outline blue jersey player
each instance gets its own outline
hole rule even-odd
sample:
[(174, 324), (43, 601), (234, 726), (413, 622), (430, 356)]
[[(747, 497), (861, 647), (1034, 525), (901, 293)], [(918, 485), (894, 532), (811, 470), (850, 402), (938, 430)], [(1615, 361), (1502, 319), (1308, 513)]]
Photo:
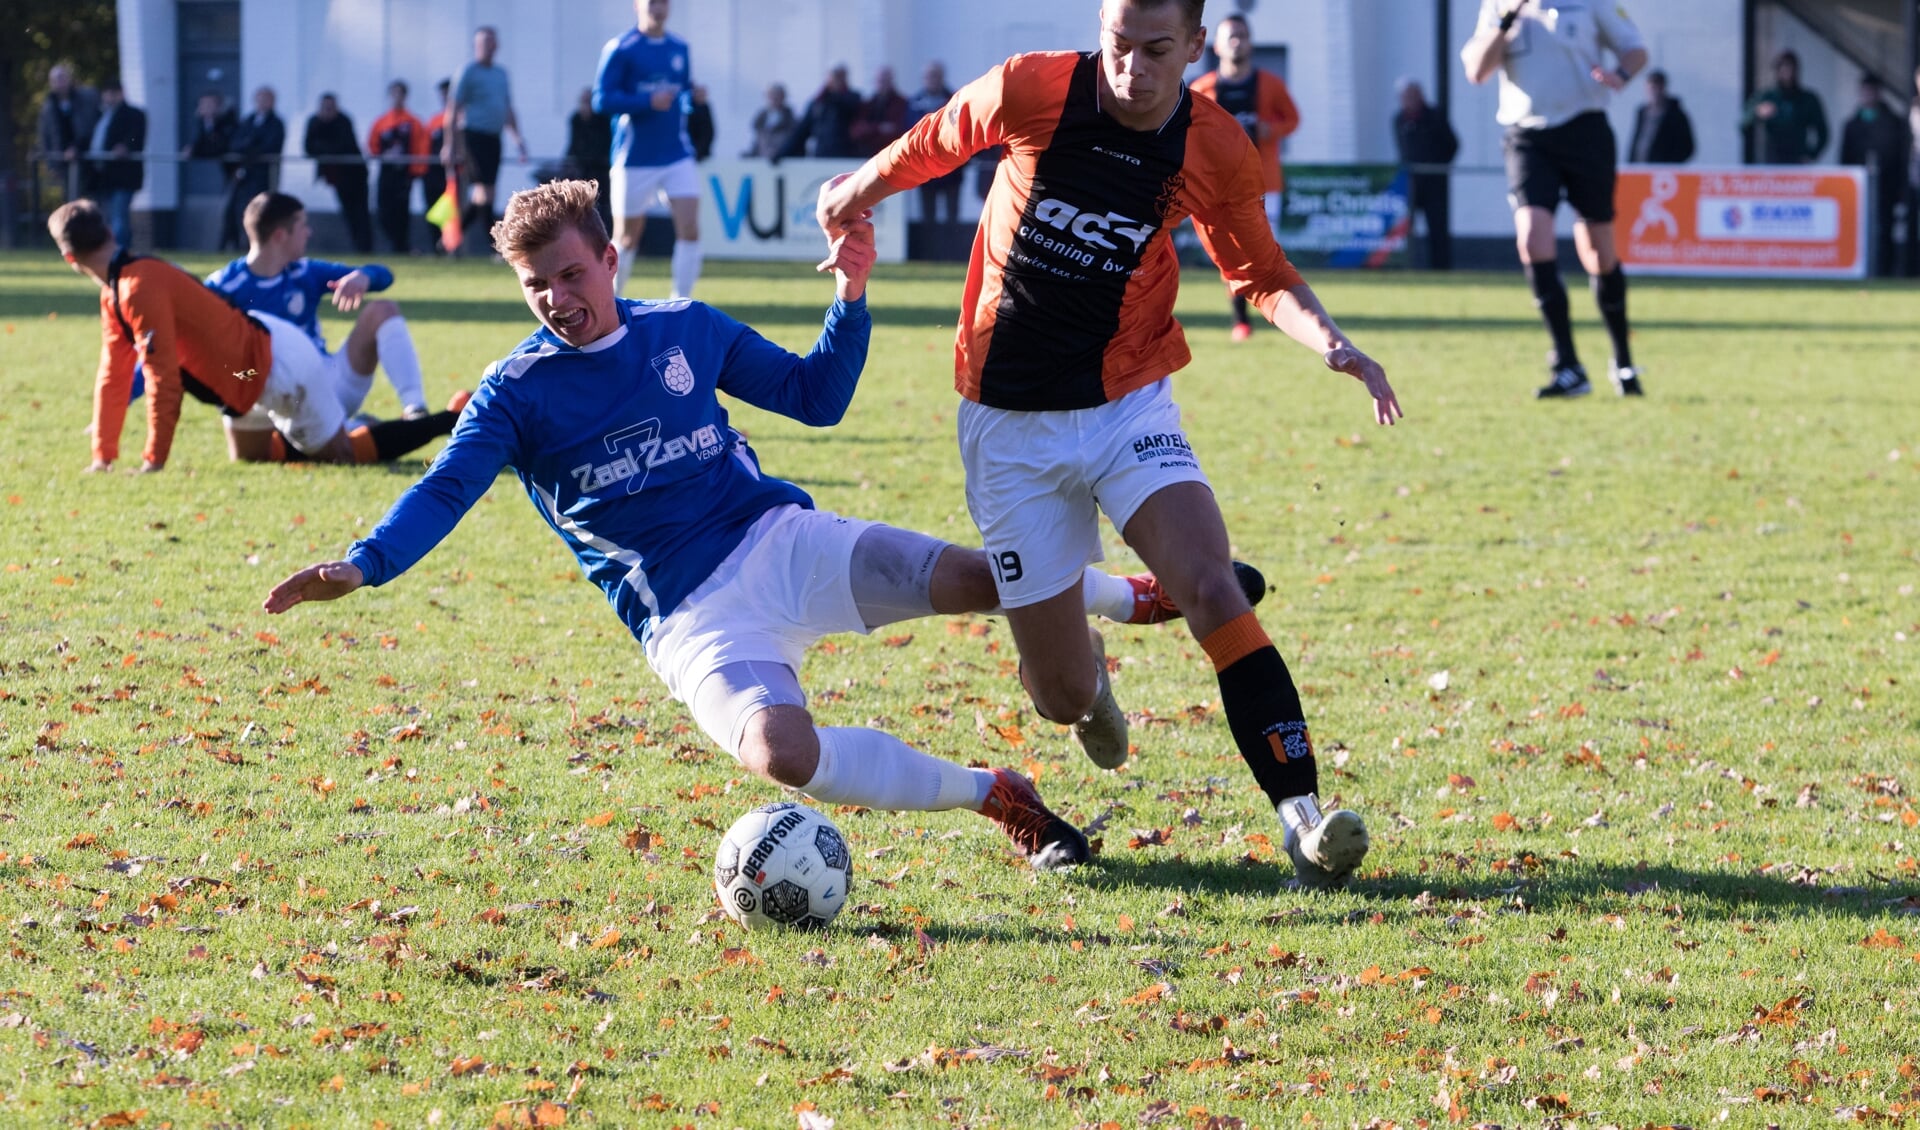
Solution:
[[(275, 586), (263, 606), (272, 613), (392, 581), (427, 554), (490, 488), (500, 470), (512, 466), (539, 515), (568, 546), (642, 646), (649, 664), (708, 735), (756, 774), (826, 802), (895, 810), (972, 809), (997, 821), (1036, 868), (1066, 867), (1089, 857), (1083, 833), (1045, 808), (1029, 780), (1009, 769), (976, 769), (927, 755), (876, 729), (815, 726), (796, 674), (806, 648), (829, 632), (864, 632), (909, 617), (994, 610), (998, 598), (985, 555), (917, 533), (819, 511), (801, 488), (764, 473), (743, 435), (732, 429), (717, 392), (817, 427), (836, 423), (849, 403), (866, 356), (871, 325), (863, 294), (874, 256), (871, 224), (855, 223), (837, 244), (836, 297), (811, 353), (797, 357), (719, 311), (689, 300), (625, 301), (613, 292), (617, 262), (588, 181), (560, 181), (514, 194), (493, 236), (543, 327), (488, 370), (440, 457), (345, 559), (309, 566)], [(1136, 619), (1135, 579), (1088, 571), (1084, 583), (1090, 609), (1116, 619)]]
[(664, 196), (673, 217), (675, 242), (671, 263), (671, 297), (691, 297), (702, 263), (698, 217), (698, 178), (686, 121), (694, 103), (706, 100), (704, 88), (692, 84), (689, 47), (665, 30), (671, 0), (635, 0), (639, 25), (605, 44), (593, 87), (593, 108), (614, 118), (610, 190), (618, 264), (615, 293), (623, 294), (638, 251), (647, 208)]
[[(243, 223), (249, 242), (248, 254), (206, 277), (206, 284), (242, 310), (271, 315), (296, 325), (309, 336), (332, 368), (333, 384), (352, 393), (350, 415), (355, 414), (371, 388), (376, 365), (384, 369), (401, 404), (403, 417), (410, 420), (428, 416), (420, 361), (398, 304), (390, 300), (366, 301), (364, 295), (391, 287), (393, 274), (377, 263), (356, 267), (305, 257), (310, 230), (303, 202), (289, 194), (270, 192), (257, 195), (246, 207)], [(342, 312), (358, 311), (354, 326), (337, 354), (330, 354), (318, 323), (319, 306), (329, 299)]]

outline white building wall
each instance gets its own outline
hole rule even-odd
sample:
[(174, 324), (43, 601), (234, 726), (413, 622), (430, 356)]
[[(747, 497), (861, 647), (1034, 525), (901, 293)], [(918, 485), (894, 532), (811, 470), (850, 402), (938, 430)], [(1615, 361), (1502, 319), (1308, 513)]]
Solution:
[[(453, 75), (471, 57), (471, 29), (490, 22), (501, 32), (499, 63), (510, 71), (518, 117), (536, 159), (564, 151), (567, 118), (581, 90), (590, 85), (601, 47), (633, 22), (629, 0), (567, 0), (551, 4), (493, 0), (242, 0), (243, 88), (275, 86), (292, 156), (300, 153), (305, 121), (322, 92), (333, 91), (361, 133), (384, 108), (384, 86), (395, 76), (410, 83), (413, 109), (424, 119), (436, 109), (435, 81)], [(940, 58), (956, 86), (1016, 51), (1085, 48), (1097, 45), (1098, 0), (680, 0), (669, 26), (692, 44), (695, 79), (708, 87), (722, 155), (739, 151), (767, 83), (782, 82), (797, 109), (810, 98), (830, 65), (845, 62), (858, 89), (868, 89), (877, 66), (892, 65), (902, 90), (916, 90), (924, 63)], [(1286, 148), (1287, 159), (1298, 162), (1391, 161), (1394, 81), (1405, 75), (1434, 90), (1434, 7), (1426, 0), (1212, 0), (1209, 17), (1247, 7), (1258, 43), (1288, 46), (1290, 83), (1304, 122)], [(1693, 119), (1702, 163), (1736, 163), (1739, 156), (1741, 0), (1624, 0)], [(1456, 233), (1509, 234), (1493, 84), (1470, 86), (1459, 69), (1457, 52), (1475, 28), (1478, 0), (1453, 0), (1446, 56), (1452, 69), (1452, 121), (1462, 140), (1463, 174), (1454, 196)], [(119, 0), (127, 85), (145, 95), (156, 151), (178, 150), (173, 0)], [(1836, 126), (1850, 109), (1858, 72), (1788, 18), (1762, 28), (1762, 41), (1800, 46), (1808, 83), (1825, 96)], [(316, 190), (310, 166), (290, 164), (282, 183), (323, 211), (333, 206), (330, 192)], [(1639, 83), (1616, 99), (1611, 117), (1624, 146), (1642, 89)], [(150, 176), (154, 207), (170, 206), (175, 177)], [(508, 162), (501, 179), (508, 191), (531, 183), (531, 169)]]

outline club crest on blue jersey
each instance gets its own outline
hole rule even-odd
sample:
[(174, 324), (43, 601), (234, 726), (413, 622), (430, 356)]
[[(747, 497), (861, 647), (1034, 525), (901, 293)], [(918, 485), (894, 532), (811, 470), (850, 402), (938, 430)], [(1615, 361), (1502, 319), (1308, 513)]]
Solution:
[(287, 313), (296, 321), (305, 311), (305, 295), (297, 290), (290, 290), (287, 295), (285, 306)]
[(681, 348), (676, 346), (653, 358), (651, 364), (667, 389), (675, 395), (686, 396), (695, 386), (695, 376)]

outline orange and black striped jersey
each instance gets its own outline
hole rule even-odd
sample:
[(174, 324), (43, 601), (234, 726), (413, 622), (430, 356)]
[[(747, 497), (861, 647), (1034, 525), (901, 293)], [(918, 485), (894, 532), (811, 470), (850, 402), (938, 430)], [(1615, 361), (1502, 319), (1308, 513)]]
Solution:
[(1098, 52), (1017, 55), (958, 91), (941, 112), (927, 116), (877, 156), (877, 171), (890, 187), (904, 190), (959, 168), (973, 153), (993, 145), (1005, 148), (973, 245), (957, 336), (956, 387), (963, 396), (991, 407), (1027, 411), (1079, 409), (1110, 401), (1186, 366), (1191, 356), (1173, 311), (1180, 271), (1170, 232), (1191, 215), (1202, 243), (1232, 289), (1269, 314), (1281, 293), (1303, 282), (1273, 237), (1263, 206), (1264, 183), (1257, 153), (1238, 121), (1211, 101), (1195, 99), (1184, 88), (1170, 118), (1156, 131), (1132, 131), (1101, 111)]
[(121, 256), (110, 267), (108, 286), (101, 289), (102, 348), (96, 381), (93, 417), (93, 454), (96, 461), (114, 462), (127, 412), (136, 362), (144, 367), (148, 423), (144, 460), (152, 464), (166, 463), (184, 395), (219, 405), (235, 416), (252, 409), (273, 366), (270, 339), (265, 328), (180, 268), (153, 258)]
[[(1299, 128), (1300, 115), (1283, 78), (1269, 71), (1256, 69), (1246, 78), (1236, 82), (1224, 81), (1217, 70), (1202, 75), (1189, 86), (1193, 94), (1213, 100), (1237, 119), (1258, 148), (1267, 192), (1280, 192), (1285, 184), (1280, 157), (1281, 141)], [(1261, 136), (1261, 126), (1267, 126), (1266, 136)]]

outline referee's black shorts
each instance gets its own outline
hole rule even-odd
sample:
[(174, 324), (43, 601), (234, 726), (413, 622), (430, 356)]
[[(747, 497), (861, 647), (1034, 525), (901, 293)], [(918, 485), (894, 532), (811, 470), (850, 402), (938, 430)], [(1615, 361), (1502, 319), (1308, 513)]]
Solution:
[(1515, 211), (1523, 207), (1540, 207), (1552, 213), (1564, 199), (1583, 221), (1606, 224), (1615, 218), (1616, 139), (1605, 113), (1592, 110), (1555, 127), (1543, 129), (1508, 128), (1503, 141), (1510, 204)]
[(466, 146), (469, 163), (469, 175), (473, 178), (472, 183), (485, 184), (490, 190), (497, 182), (502, 156), (502, 134), (471, 130), (463, 130), (463, 139)]

